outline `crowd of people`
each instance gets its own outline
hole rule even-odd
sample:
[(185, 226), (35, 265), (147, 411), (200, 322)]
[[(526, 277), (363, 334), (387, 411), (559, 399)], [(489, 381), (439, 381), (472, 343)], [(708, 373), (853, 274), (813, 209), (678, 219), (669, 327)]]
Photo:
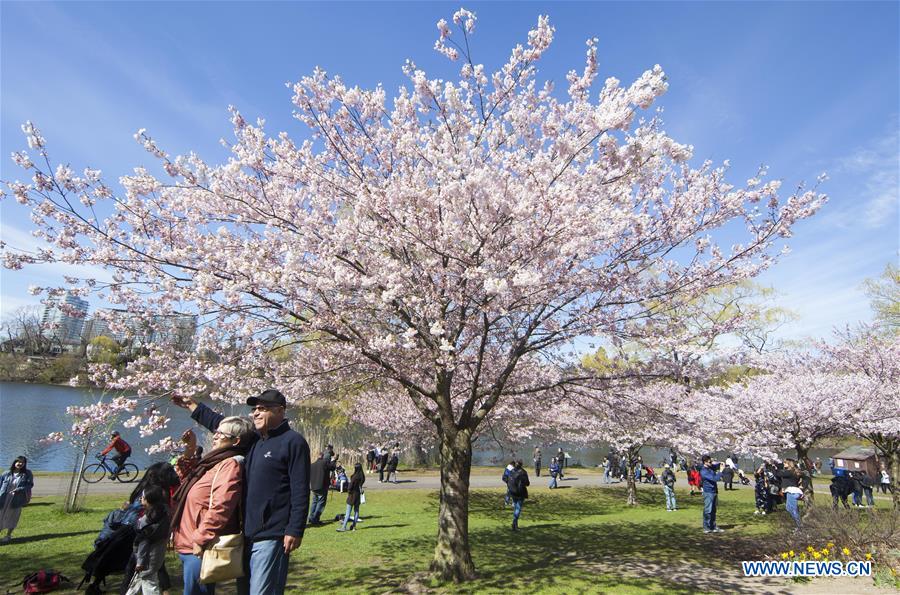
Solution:
[[(110, 572), (126, 571), (119, 595), (156, 595), (172, 587), (165, 565), (165, 551), (170, 540), (182, 565), (183, 590), (186, 595), (214, 595), (217, 582), (236, 579), (238, 594), (281, 594), (285, 590), (290, 554), (300, 546), (306, 528), (320, 526), (330, 490), (346, 493), (344, 514), (335, 518), (341, 522), (337, 532), (354, 531), (360, 520), (360, 507), (365, 501), (366, 472), (379, 474), (379, 482), (397, 482), (400, 443), (367, 449), (364, 463), (356, 462), (349, 478), (331, 444), (326, 446), (313, 461), (305, 438), (291, 428), (285, 416), (287, 402), (279, 391), (271, 389), (247, 400), (251, 416), (225, 416), (189, 398), (173, 398), (174, 403), (189, 410), (194, 421), (212, 432), (212, 448), (204, 454), (192, 429), (183, 433), (184, 451), (172, 461), (152, 464), (122, 507), (108, 514), (92, 551), (84, 565), (89, 592), (99, 592), (99, 585)], [(691, 495), (703, 495), (702, 529), (706, 533), (722, 533), (717, 521), (719, 481), (726, 491), (734, 489), (735, 477), (745, 486), (750, 483), (734, 454), (719, 463), (706, 454), (698, 463), (689, 461), (672, 450), (662, 463), (661, 477), (639, 457), (610, 451), (604, 462), (604, 482), (620, 481), (632, 474), (635, 482), (661, 483), (667, 512), (679, 510), (676, 496), (677, 472), (685, 472)], [(754, 472), (755, 515), (771, 514), (782, 503), (798, 530), (802, 524), (800, 504), (812, 492), (812, 478), (821, 465), (788, 459), (783, 462), (765, 461)], [(16, 457), (8, 471), (0, 475), (0, 530), (8, 531), (0, 543), (8, 542), (18, 523), (22, 508), (29, 503), (34, 482), (25, 457)], [(849, 509), (848, 496), (856, 506), (874, 506), (874, 490), (889, 491), (891, 479), (884, 465), (876, 477), (863, 472), (836, 473), (830, 486), (835, 509), (840, 502)], [(504, 502), (513, 509), (511, 529), (516, 532), (531, 481), (521, 459), (513, 458), (500, 476), (506, 487)], [(567, 471), (567, 455), (560, 447), (548, 464), (550, 490), (556, 488)], [(105, 452), (117, 451), (116, 466), (120, 470), (132, 449), (117, 432), (113, 432)], [(537, 446), (533, 452), (534, 475), (540, 477), (544, 457)], [(216, 567), (204, 562), (210, 551), (220, 562)]]

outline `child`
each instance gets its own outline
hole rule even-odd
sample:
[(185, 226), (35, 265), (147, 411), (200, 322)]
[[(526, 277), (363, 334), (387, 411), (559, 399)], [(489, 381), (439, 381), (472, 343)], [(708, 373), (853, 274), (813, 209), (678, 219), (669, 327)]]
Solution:
[(141, 499), (145, 511), (143, 516), (135, 523), (136, 535), (133, 547), (132, 559), (134, 570), (126, 595), (157, 595), (161, 593), (158, 574), (164, 562), (166, 547), (170, 530), (170, 519), (167, 505), (167, 495), (159, 486), (151, 485), (146, 488)]
[(338, 465), (335, 470), (336, 479), (335, 480), (341, 494), (344, 490), (344, 488), (349, 482), (345, 470), (342, 465)]

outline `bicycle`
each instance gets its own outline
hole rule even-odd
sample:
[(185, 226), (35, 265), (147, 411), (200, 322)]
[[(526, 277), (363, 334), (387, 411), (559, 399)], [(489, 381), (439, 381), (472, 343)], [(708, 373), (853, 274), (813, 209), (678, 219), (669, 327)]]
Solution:
[(82, 479), (88, 483), (96, 483), (105, 478), (107, 473), (113, 478), (122, 483), (130, 483), (137, 480), (139, 472), (138, 468), (135, 464), (129, 463), (124, 464), (118, 474), (115, 473), (115, 468), (110, 466), (105, 455), (97, 455), (99, 462), (88, 466), (84, 468), (81, 474)]

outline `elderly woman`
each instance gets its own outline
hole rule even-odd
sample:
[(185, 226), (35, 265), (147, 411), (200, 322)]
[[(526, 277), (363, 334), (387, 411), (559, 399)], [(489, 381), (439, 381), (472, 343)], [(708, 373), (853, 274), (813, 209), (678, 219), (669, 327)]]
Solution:
[(18, 523), (22, 508), (30, 502), (32, 488), (34, 484), (32, 473), (27, 468), (27, 459), (23, 456), (19, 456), (13, 462), (9, 471), (0, 475), (0, 530), (7, 529), (7, 534), (0, 539), (0, 543), (7, 543), (11, 540), (11, 536)]
[[(176, 502), (172, 522), (174, 546), (183, 564), (184, 595), (214, 595), (215, 584), (203, 584), (199, 583), (202, 552), (205, 546), (214, 541), (217, 536), (239, 533), (241, 529), (238, 508), (242, 495), (243, 458), (247, 448), (250, 444), (254, 429), (252, 422), (247, 418), (232, 416), (222, 420), (214, 434), (212, 448), (183, 479), (175, 497)], [(195, 443), (191, 432), (185, 436), (189, 451), (184, 454), (190, 458), (193, 454), (191, 446)]]

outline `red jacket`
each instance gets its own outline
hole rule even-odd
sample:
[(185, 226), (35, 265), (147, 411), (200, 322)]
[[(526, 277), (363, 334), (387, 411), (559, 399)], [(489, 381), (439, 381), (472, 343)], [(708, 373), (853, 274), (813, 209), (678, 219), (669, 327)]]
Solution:
[(116, 436), (110, 443), (101, 453), (101, 455), (105, 455), (109, 453), (114, 448), (118, 453), (123, 454), (130, 454), (131, 448), (129, 444), (123, 440), (120, 436)]

